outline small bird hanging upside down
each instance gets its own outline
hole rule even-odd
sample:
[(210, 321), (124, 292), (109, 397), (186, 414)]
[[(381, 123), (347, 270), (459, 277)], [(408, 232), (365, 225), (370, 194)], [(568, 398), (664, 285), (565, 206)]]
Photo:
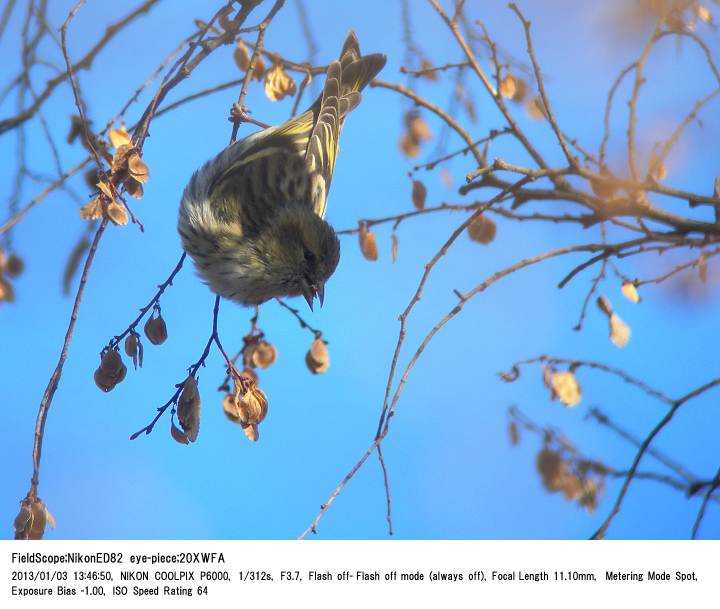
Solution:
[(178, 226), (184, 248), (194, 260), (198, 273), (216, 294), (245, 305), (256, 305), (275, 297), (303, 295), (312, 310), (315, 296), (323, 304), (325, 283), (335, 270), (339, 260), (339, 241), (332, 227), (324, 220), (327, 198), (338, 150), (339, 135), (345, 118), (360, 102), (360, 92), (385, 65), (386, 57), (380, 54), (361, 56), (357, 37), (351, 32), (346, 39), (339, 58), (329, 64), (322, 94), (305, 112), (278, 126), (266, 128), (231, 145), (195, 172), (182, 195)]

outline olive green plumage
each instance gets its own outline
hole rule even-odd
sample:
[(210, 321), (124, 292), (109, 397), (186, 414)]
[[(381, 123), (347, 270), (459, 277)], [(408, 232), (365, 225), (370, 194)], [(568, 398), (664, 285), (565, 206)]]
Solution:
[(331, 226), (324, 220), (328, 193), (337, 156), (339, 137), (344, 119), (360, 102), (360, 92), (385, 65), (386, 57), (380, 54), (361, 56), (356, 35), (350, 32), (339, 57), (328, 66), (322, 94), (304, 113), (284, 123), (253, 134), (228, 147), (194, 174), (184, 191), (180, 208), (178, 227), (184, 247), (193, 259), (199, 274), (215, 293), (245, 305), (255, 305), (274, 297), (303, 295), (311, 306), (316, 295), (323, 301), (325, 283), (334, 271), (339, 260), (339, 242)]

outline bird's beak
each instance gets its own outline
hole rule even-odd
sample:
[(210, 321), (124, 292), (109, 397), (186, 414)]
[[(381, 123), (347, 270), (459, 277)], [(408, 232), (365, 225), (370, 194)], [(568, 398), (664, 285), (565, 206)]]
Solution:
[(324, 300), (324, 283), (320, 282), (316, 284), (310, 284), (307, 280), (303, 279), (302, 282), (302, 293), (312, 312), (313, 308), (314, 298), (317, 296), (322, 307)]

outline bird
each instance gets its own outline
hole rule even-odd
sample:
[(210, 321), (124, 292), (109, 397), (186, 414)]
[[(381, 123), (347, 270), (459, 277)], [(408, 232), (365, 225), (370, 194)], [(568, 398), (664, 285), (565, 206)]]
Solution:
[(231, 144), (193, 174), (183, 192), (179, 210), (178, 229), (184, 250), (190, 255), (201, 278), (215, 294), (245, 306), (256, 306), (273, 298), (302, 295), (312, 311), (316, 296), (322, 306), (325, 294), (325, 284), (337, 267), (340, 255), (340, 240), (325, 218), (328, 194), (338, 153), (339, 136), (346, 117), (360, 104), (362, 90), (384, 67), (387, 57), (380, 53), (361, 55), (358, 39), (353, 31), (346, 38), (339, 57), (328, 65), (322, 93), (305, 112), (281, 124), (265, 128)]

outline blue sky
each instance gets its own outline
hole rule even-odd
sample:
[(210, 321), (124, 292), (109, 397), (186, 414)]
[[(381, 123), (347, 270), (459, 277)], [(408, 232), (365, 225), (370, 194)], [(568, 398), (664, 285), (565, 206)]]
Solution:
[[(166, 416), (151, 435), (130, 443), (129, 435), (146, 424), (200, 354), (211, 328), (213, 297), (187, 264), (161, 302), (170, 337), (162, 347), (146, 346), (145, 365), (109, 394), (101, 394), (91, 379), (102, 347), (129, 323), (173, 267), (181, 251), (175, 219), (181, 192), (192, 171), (226, 145), (231, 130), (225, 116), (238, 91), (233, 88), (185, 106), (154, 121), (143, 155), (152, 172), (144, 199), (133, 206), (146, 227), (143, 234), (132, 226), (108, 228), (92, 270), (69, 358), (48, 419), (39, 492), (59, 524), (47, 538), (285, 538), (298, 536), (373, 439), (398, 328), (397, 317), (413, 294), (423, 267), (464, 216), (449, 213), (417, 218), (400, 226), (398, 262), (390, 262), (390, 226), (378, 227), (379, 262), (364, 261), (354, 236), (343, 237), (341, 265), (327, 286), (325, 308), (310, 315), (301, 299), (294, 302), (328, 340), (332, 366), (324, 376), (310, 376), (303, 361), (312, 337), (275, 303), (263, 306), (259, 323), (279, 352), (278, 361), (260, 376), (271, 405), (256, 445), (224, 418), (217, 388), (225, 372), (216, 351), (199, 377), (203, 409), (198, 443), (183, 447), (170, 440)], [(395, 534), (401, 538), (586, 538), (601, 523), (620, 487), (613, 480), (594, 515), (543, 490), (533, 464), (540, 440), (526, 435), (518, 448), (508, 446), (506, 409), (514, 403), (537, 422), (561, 427), (582, 451), (622, 470), (632, 461), (633, 449), (584, 417), (596, 405), (637, 435), (644, 436), (664, 414), (662, 406), (611, 377), (582, 371), (583, 401), (572, 411), (550, 402), (537, 369), (527, 370), (516, 384), (501, 384), (496, 375), (517, 360), (543, 354), (599, 360), (622, 368), (675, 397), (718, 375), (717, 290), (692, 299), (681, 287), (647, 287), (638, 306), (621, 299), (619, 282), (611, 276), (602, 288), (634, 331), (627, 349), (619, 350), (607, 340), (607, 320), (592, 306), (583, 332), (572, 331), (593, 274), (586, 271), (560, 292), (555, 284), (583, 258), (568, 256), (508, 277), (468, 304), (464, 312), (437, 335), (409, 378), (384, 448), (390, 476)], [(16, 282), (17, 304), (0, 306), (3, 413), (7, 433), (0, 454), (5, 466), (0, 493), (0, 517), (6, 535), (28, 483), (36, 408), (58, 355), (72, 302), (61, 294), (60, 279), (69, 252), (84, 229), (73, 198), (57, 192), (34, 208), (14, 231), (14, 241), (28, 268)], [(536, 49), (560, 125), (590, 149), (598, 149), (605, 96), (617, 73), (637, 56), (643, 40), (619, 34), (609, 14), (622, 3), (519, 2), (533, 24)], [(355, 226), (358, 220), (411, 210), (408, 170), (413, 164), (397, 151), (407, 102), (389, 91), (370, 88), (344, 128), (327, 217), (338, 230)], [(162, 2), (110, 44), (80, 81), (94, 124), (103, 125), (201, 17), (210, 16), (206, 2)], [(469, 290), (495, 271), (527, 256), (579, 241), (577, 228), (499, 220), (497, 240), (485, 248), (463, 236), (438, 266), (409, 322), (404, 364), (429, 329), (456, 302), (452, 289)], [(707, 66), (694, 48), (667, 40), (650, 62), (640, 107), (644, 154), (712, 87)], [(371, 0), (359, 11), (356, 3), (317, 0), (308, 9), (321, 63), (335, 57), (348, 30), (356, 30), (363, 50), (387, 53), (386, 81), (406, 82), (399, 69), (404, 57), (399, 3)], [(653, 482), (635, 481), (609, 537), (687, 538), (700, 503)], [(342, 493), (318, 527), (321, 538), (383, 538), (387, 534), (381, 469), (373, 456)], [(712, 477), (719, 461), (717, 394), (711, 392), (683, 408), (655, 444), (700, 477)], [(702, 129), (692, 126), (668, 163), (670, 185), (709, 193), (717, 165), (717, 101), (706, 109)], [(460, 51), (425, 2), (411, 1), (417, 41), (435, 64), (460, 60)], [(504, 48), (524, 61), (522, 28), (503, 2), (467, 3), (472, 19), (481, 18)], [(89, 0), (68, 32), (72, 57), (80, 57), (124, 7)], [(298, 61), (307, 56), (294, 0), (289, 0), (267, 32), (266, 47)], [(229, 46), (218, 51), (169, 96), (168, 101), (239, 76)], [(68, 86), (59, 88), (43, 108), (67, 168), (84, 154), (64, 141), (74, 107)], [(464, 202), (455, 189), (475, 166), (463, 155), (447, 164), (456, 186), (448, 189), (436, 173), (424, 174), (429, 204)], [(223, 302), (220, 325), (224, 346), (235, 352), (248, 328), (251, 311)], [(246, 101), (257, 119), (270, 123), (286, 119), (293, 101), (270, 103), (254, 83)], [(550, 129), (516, 109), (519, 122), (551, 162), (563, 162)], [(3, 83), (18, 73), (19, 12), (0, 41)], [(624, 158), (627, 85), (616, 105), (608, 157), (617, 169)], [(12, 187), (16, 143), (12, 134), (0, 139), (0, 198), (6, 201)], [(501, 125), (492, 104), (468, 75), (480, 118), (470, 131), (478, 137)], [(31, 167), (50, 173), (53, 163), (38, 124), (28, 125)], [(438, 83), (419, 82), (419, 92), (444, 107), (453, 87), (447, 75)], [(653, 275), (671, 261), (643, 259), (620, 267), (630, 277)], [(711, 504), (701, 532), (703, 537), (720, 537), (720, 512)], [(53, 2), (50, 9), (51, 23), (60, 24), (73, 3)], [(525, 163), (516, 150), (499, 143), (490, 155)], [(133, 122), (148, 102), (147, 93), (127, 116)], [(15, 112), (12, 96), (0, 106), (2, 117)], [(24, 203), (40, 189), (29, 182), (21, 198)], [(45, 55), (62, 64), (58, 51), (47, 44)], [(461, 147), (458, 137), (449, 137), (447, 151)], [(70, 183), (85, 198), (82, 178)], [(436, 136), (443, 126), (426, 114)], [(597, 228), (580, 238), (598, 242)], [(717, 35), (710, 31), (711, 46), (717, 54)], [(420, 160), (431, 160), (432, 143)]]

